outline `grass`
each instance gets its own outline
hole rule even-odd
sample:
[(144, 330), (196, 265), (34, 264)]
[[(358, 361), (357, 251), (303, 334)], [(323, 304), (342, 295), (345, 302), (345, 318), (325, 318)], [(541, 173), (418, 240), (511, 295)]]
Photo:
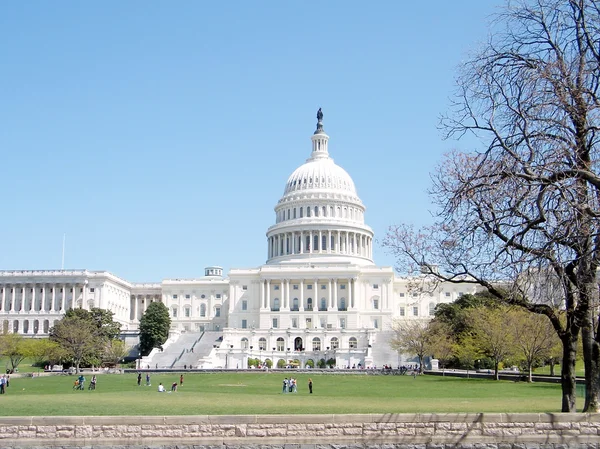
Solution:
[[(281, 394), (282, 379), (293, 372), (251, 373), (186, 373), (183, 386), (175, 393), (157, 393), (159, 381), (169, 390), (172, 382), (179, 380), (179, 373), (151, 375), (152, 387), (137, 386), (136, 374), (110, 374), (98, 375), (98, 390), (75, 391), (71, 388), (76, 376), (57, 376), (12, 378), (6, 395), (0, 396), (0, 416), (127, 415), (200, 415), (277, 414), (403, 413), (516, 412), (560, 412), (561, 397), (559, 384), (499, 381), (430, 376), (419, 376), (415, 379), (411, 376), (313, 375), (314, 394), (310, 395), (307, 388), (308, 374), (298, 374), (298, 394)], [(92, 377), (86, 373), (87, 381)]]

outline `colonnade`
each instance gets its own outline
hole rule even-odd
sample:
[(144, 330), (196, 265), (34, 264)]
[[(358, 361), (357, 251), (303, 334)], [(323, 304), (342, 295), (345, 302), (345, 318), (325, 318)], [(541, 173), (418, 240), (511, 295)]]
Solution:
[(268, 259), (291, 254), (340, 254), (353, 255), (372, 259), (372, 236), (364, 233), (345, 231), (325, 230), (327, 231), (299, 231), (285, 232), (273, 235), (268, 240)]
[[(279, 311), (339, 311), (352, 310), (356, 308), (355, 293), (356, 278), (333, 278), (325, 280), (312, 279), (308, 280), (302, 279), (279, 279), (275, 280), (265, 279), (260, 281), (260, 300), (261, 310), (266, 311), (270, 310), (277, 311), (277, 306), (274, 302), (275, 298), (279, 299)], [(274, 295), (275, 289), (279, 289), (279, 295)], [(325, 304), (322, 304), (321, 298), (325, 298)], [(298, 300), (297, 308), (294, 300)]]
[(148, 305), (152, 302), (161, 302), (162, 295), (158, 294), (135, 294), (131, 296), (131, 304), (130, 311), (131, 309), (130, 319), (138, 322), (147, 309)]
[(74, 284), (16, 283), (14, 284), (0, 284), (0, 312), (14, 314), (38, 312), (61, 313), (70, 308), (75, 307), (80, 307), (88, 309), (87, 290), (85, 284)]

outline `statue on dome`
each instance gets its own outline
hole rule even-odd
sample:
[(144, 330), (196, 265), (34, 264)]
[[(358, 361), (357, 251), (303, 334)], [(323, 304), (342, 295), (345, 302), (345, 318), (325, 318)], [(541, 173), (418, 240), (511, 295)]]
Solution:
[(317, 117), (318, 121), (322, 121), (323, 117), (322, 109), (320, 108), (319, 108), (317, 113)]

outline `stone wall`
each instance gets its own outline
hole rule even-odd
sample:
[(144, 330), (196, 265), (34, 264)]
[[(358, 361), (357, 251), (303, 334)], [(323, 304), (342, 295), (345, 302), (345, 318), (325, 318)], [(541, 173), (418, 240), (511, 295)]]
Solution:
[(38, 417), (0, 417), (0, 448), (7, 448), (162, 448), (182, 448), (213, 449), (217, 447), (253, 449), (339, 449), (349, 447), (353, 449), (477, 449), (562, 449), (574, 447), (600, 449), (600, 414), (487, 414), (382, 414), (360, 415), (260, 415), (214, 416)]

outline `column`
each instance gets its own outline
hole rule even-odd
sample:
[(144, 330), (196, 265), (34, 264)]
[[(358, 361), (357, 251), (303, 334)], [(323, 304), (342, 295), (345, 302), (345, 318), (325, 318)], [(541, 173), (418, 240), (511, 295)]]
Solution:
[(331, 230), (328, 230), (327, 241), (327, 252), (329, 255), (332, 251), (331, 250), (331, 243), (332, 239), (331, 237), (332, 235)]
[(138, 297), (137, 295), (133, 295), (133, 299), (134, 299), (133, 303), (134, 309), (134, 313), (133, 320), (137, 320), (139, 319), (138, 316)]
[(341, 235), (340, 231), (337, 231), (337, 248), (336, 250), (337, 254), (341, 254)]
[(60, 306), (59, 311), (63, 312), (65, 311), (66, 299), (66, 291), (67, 289), (66, 284), (62, 284), (62, 288), (61, 286), (62, 292)]
[(51, 297), (50, 312), (55, 312), (55, 308), (56, 290), (56, 284), (52, 284), (51, 291)]
[(5, 310), (6, 312), (6, 291), (7, 285), (5, 284), (3, 285), (2, 286), (2, 297), (0, 306), (0, 310)]
[(322, 237), (322, 232), (323, 231), (319, 230), (319, 248), (318, 252), (321, 253), (323, 252)]
[(311, 230), (309, 233), (309, 253), (313, 254), (314, 248), (313, 233)]
[(267, 299), (266, 307), (269, 311), (270, 309), (270, 281), (271, 280), (267, 279), (267, 284), (266, 301)]
[(11, 304), (10, 311), (14, 313), (15, 310), (16, 294), (17, 285), (12, 285), (12, 300)]
[(36, 284), (33, 284), (31, 301), (30, 303), (29, 312), (34, 311), (35, 306), (36, 294)]
[(288, 309), (289, 310), (291, 306), (290, 305), (290, 280), (288, 279), (284, 282), (286, 282), (286, 309)]
[(299, 307), (299, 311), (304, 311), (304, 284), (303, 279), (301, 279), (299, 288), (300, 290), (300, 294), (299, 303), (300, 301)]
[(328, 300), (326, 309), (329, 310), (331, 310), (332, 297), (332, 279), (330, 278), (328, 282)]
[(41, 301), (39, 310), (42, 311), (46, 311), (46, 304), (45, 306), (46, 300), (46, 286), (44, 283), (42, 286), (41, 299)]
[(304, 234), (301, 230), (301, 232), (299, 232), (300, 236), (300, 253), (303, 254), (304, 252)]
[(352, 278), (349, 278), (348, 281), (348, 298), (346, 306), (348, 310), (349, 308), (350, 310), (352, 303), (352, 291), (353, 293), (352, 284)]
[(333, 297), (333, 301), (331, 305), (331, 309), (334, 310), (338, 309), (337, 308), (337, 303), (338, 283), (338, 279), (336, 278), (334, 278)]
[(265, 288), (264, 283), (265, 283), (264, 279), (261, 279), (260, 284), (260, 298), (259, 305), (260, 303), (260, 308), (263, 309), (265, 308)]
[(316, 278), (313, 282), (313, 311), (317, 311), (318, 309), (318, 302), (319, 300), (318, 295), (319, 297), (318, 290), (318, 281)]

